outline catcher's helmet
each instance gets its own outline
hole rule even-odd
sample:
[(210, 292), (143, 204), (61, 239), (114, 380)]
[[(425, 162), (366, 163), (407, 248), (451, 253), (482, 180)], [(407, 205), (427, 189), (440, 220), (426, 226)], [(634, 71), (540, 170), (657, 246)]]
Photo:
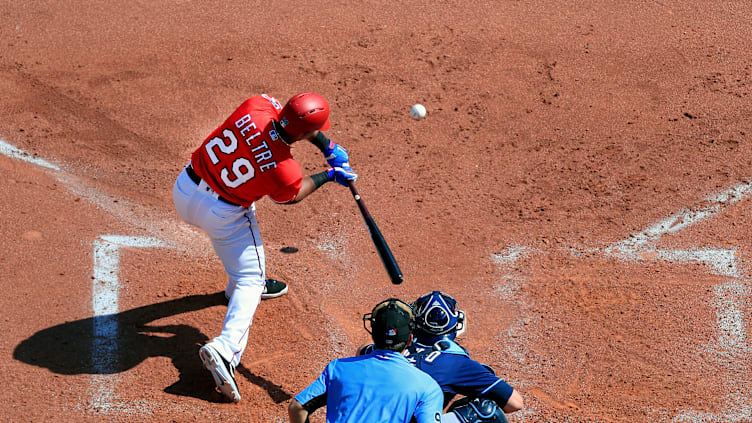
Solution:
[(416, 316), (416, 325), (415, 336), (418, 343), (425, 345), (432, 345), (440, 340), (445, 339), (453, 340), (458, 335), (465, 331), (465, 313), (458, 309), (456, 300), (449, 295), (438, 291), (433, 291), (423, 295), (414, 302), (413, 306)]
[(330, 109), (326, 100), (318, 94), (306, 92), (296, 94), (290, 98), (280, 113), (279, 118), (280, 125), (290, 137), (295, 138), (308, 132), (319, 130), (326, 130), (330, 128), (329, 115)]

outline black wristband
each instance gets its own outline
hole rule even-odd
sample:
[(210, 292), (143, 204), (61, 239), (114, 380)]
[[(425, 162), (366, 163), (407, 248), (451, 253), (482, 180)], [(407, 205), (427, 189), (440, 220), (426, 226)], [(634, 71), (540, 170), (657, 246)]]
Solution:
[(320, 188), (319, 187), (327, 182), (329, 182), (329, 178), (326, 171), (323, 172), (311, 175), (311, 179), (312, 179), (316, 188)]
[(329, 146), (330, 140), (323, 134), (320, 130), (315, 137), (309, 141), (318, 148), (323, 153), (325, 153)]

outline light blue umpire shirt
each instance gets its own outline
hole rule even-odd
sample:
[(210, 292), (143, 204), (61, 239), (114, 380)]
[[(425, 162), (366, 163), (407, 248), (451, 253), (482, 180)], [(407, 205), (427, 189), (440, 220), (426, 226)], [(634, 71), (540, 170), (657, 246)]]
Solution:
[(321, 406), (325, 399), (327, 423), (408, 423), (414, 415), (418, 423), (434, 423), (442, 421), (443, 395), (438, 383), (429, 375), (414, 367), (398, 352), (386, 350), (375, 350), (371, 353), (362, 356), (332, 360), (318, 378), (294, 398), (310, 412)]

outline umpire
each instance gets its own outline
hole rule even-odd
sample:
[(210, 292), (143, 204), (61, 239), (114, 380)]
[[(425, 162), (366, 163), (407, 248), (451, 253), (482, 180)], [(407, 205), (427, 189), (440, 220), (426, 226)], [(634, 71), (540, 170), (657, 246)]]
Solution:
[(375, 348), (371, 353), (361, 356), (332, 360), (316, 380), (291, 401), (288, 410), (291, 423), (305, 423), (310, 413), (323, 406), (327, 405), (326, 418), (327, 423), (358, 423), (369, 422), (392, 423), (409, 423), (414, 416), (416, 423), (434, 423), (442, 421), (443, 396), (439, 385), (427, 374), (412, 366), (402, 354), (412, 340), (415, 323), (413, 311), (410, 305), (400, 300), (392, 298), (377, 304), (372, 311), (363, 317), (365, 329), (371, 333)]

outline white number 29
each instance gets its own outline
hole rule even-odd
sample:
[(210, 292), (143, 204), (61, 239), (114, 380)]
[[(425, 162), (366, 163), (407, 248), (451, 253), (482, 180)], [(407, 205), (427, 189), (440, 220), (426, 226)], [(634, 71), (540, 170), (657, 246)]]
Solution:
[[(222, 168), (220, 172), (221, 178), (225, 185), (231, 188), (236, 188), (251, 179), (255, 176), (255, 170), (250, 161), (246, 158), (240, 157), (233, 162), (232, 167), (232, 173), (236, 178), (230, 181), (228, 168)], [(216, 137), (207, 142), (205, 148), (210, 159), (215, 166), (220, 161), (214, 150), (214, 146), (218, 148), (220, 152), (228, 155), (234, 153), (238, 147), (238, 141), (232, 130), (224, 128), (223, 133), (224, 138)]]

